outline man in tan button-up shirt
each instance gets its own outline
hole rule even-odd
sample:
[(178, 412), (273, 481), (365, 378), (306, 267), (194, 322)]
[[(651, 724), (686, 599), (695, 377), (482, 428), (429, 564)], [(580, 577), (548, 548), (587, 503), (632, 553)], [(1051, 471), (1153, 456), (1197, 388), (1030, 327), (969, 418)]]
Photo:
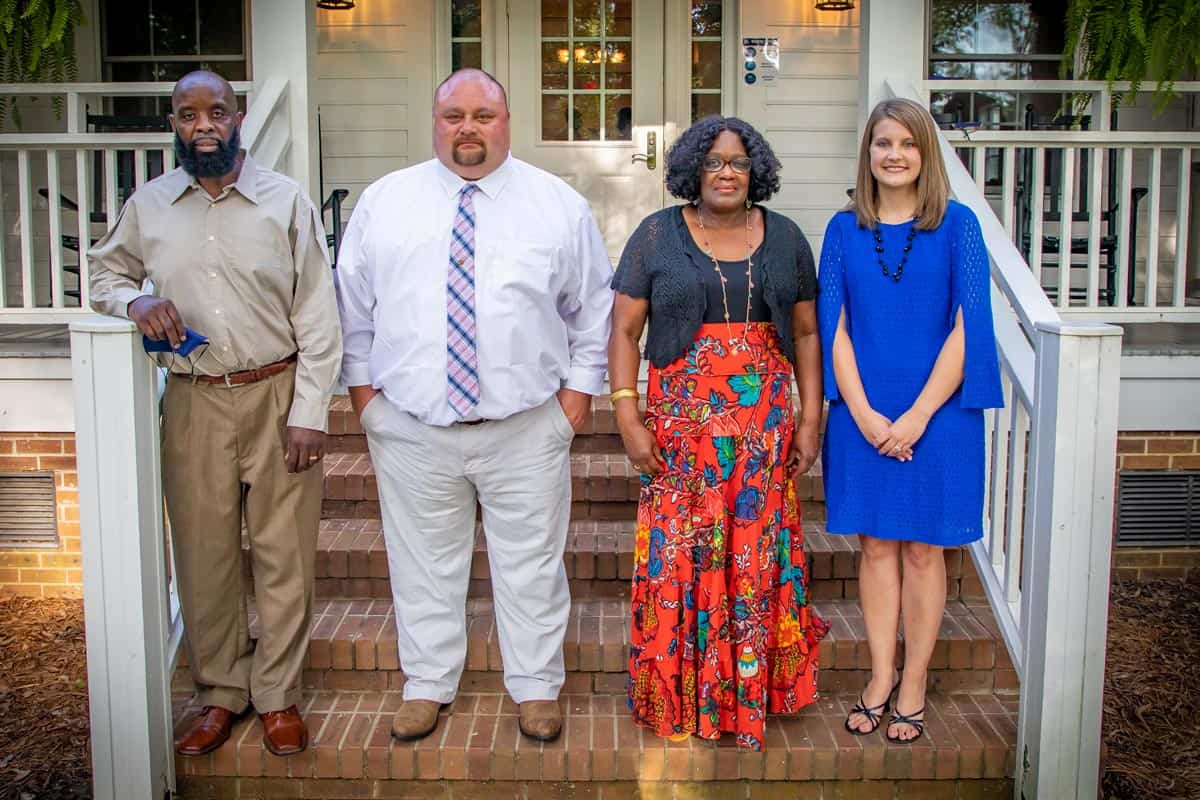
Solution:
[[(241, 117), (231, 85), (211, 72), (193, 72), (178, 82), (172, 99), (176, 157), (182, 166), (142, 186), (127, 202), (114, 229), (91, 250), (91, 304), (96, 311), (130, 318), (146, 336), (178, 345), (189, 328), (209, 339), (186, 357), (163, 353), (158, 359), (172, 370), (163, 407), (163, 480), (172, 534), (190, 665), (202, 710), (175, 745), (182, 755), (201, 755), (219, 747), (228, 737), (234, 719), (252, 705), (263, 718), (265, 746), (278, 755), (302, 751), (308, 735), (297, 710), (311, 614), (315, 552), (322, 495), (322, 459), (328, 406), (340, 370), (341, 338), (325, 237), (319, 214), (295, 181), (257, 165), (240, 147)], [(249, 638), (240, 564), (242, 523), (249, 532), (260, 629), (257, 645)], [(142, 288), (148, 278), (154, 293)]]

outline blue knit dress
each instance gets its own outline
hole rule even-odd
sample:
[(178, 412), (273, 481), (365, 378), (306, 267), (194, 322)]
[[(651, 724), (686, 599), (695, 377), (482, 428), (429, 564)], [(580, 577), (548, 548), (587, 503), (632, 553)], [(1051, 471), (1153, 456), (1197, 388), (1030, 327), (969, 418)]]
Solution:
[[(939, 229), (917, 232), (900, 281), (882, 274), (871, 229), (859, 227), (853, 211), (840, 212), (829, 222), (822, 248), (819, 273), (818, 318), (823, 351), (825, 397), (830, 403), (822, 456), (829, 532), (952, 546), (971, 542), (982, 537), (984, 474), (984, 408), (1002, 407), (1003, 401), (991, 313), (989, 262), (978, 221), (970, 209), (951, 200)], [(926, 384), (940, 350), (953, 327), (958, 308), (963, 312), (965, 343), (963, 384), (932, 417), (909, 462), (883, 456), (862, 436), (839, 392), (833, 370), (832, 345), (842, 308), (863, 384), (870, 406), (893, 421), (910, 408)], [(895, 273), (912, 221), (896, 225), (880, 224), (884, 263)]]

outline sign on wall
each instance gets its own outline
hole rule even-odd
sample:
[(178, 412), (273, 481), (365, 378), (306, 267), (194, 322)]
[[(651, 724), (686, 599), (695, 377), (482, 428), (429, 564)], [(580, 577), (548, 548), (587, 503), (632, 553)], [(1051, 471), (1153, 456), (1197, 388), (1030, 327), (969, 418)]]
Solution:
[(746, 85), (754, 85), (760, 82), (768, 83), (777, 79), (780, 63), (779, 37), (743, 37), (743, 79)]

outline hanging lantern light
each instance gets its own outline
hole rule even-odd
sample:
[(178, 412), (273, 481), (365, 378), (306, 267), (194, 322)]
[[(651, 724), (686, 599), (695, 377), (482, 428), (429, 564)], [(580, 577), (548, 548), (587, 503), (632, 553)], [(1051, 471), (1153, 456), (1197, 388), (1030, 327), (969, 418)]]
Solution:
[(318, 8), (328, 10), (349, 10), (355, 8), (355, 0), (317, 0), (316, 4)]
[(854, 0), (818, 0), (815, 4), (815, 9), (823, 11), (846, 11), (853, 10), (855, 6)]

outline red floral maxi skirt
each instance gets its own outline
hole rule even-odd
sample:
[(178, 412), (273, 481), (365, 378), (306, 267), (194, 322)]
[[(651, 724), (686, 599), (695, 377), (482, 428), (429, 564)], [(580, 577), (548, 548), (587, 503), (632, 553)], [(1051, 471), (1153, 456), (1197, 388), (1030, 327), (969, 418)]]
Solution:
[[(650, 367), (645, 425), (656, 435), (667, 469), (652, 479), (644, 475), (638, 510), (633, 581), (629, 700), (635, 722), (664, 737), (690, 733), (716, 740), (724, 732), (735, 733), (738, 745), (761, 749), (766, 713), (794, 713), (816, 699), (818, 643), (829, 627), (809, 607), (800, 518), (794, 482), (784, 471), (795, 423), (791, 400), (791, 367), (771, 323), (750, 323), (746, 348), (733, 349), (724, 323), (702, 325), (689, 352), (665, 368)], [(744, 325), (734, 322), (731, 333), (740, 339)]]

